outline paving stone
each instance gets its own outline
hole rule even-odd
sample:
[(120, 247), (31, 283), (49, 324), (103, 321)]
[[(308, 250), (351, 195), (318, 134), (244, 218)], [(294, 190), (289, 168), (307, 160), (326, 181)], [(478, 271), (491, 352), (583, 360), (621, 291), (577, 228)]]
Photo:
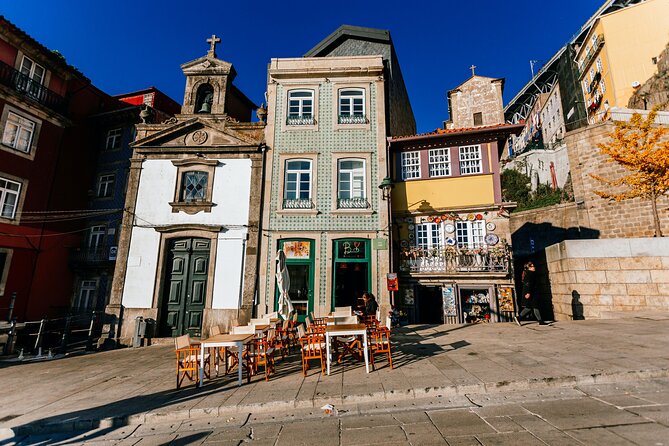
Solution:
[(580, 429), (566, 431), (568, 434), (576, 439), (582, 444), (590, 446), (628, 446), (635, 445), (635, 443), (631, 442), (607, 429), (602, 427), (596, 427), (598, 428)]
[(545, 443), (538, 439), (529, 432), (514, 432), (510, 433), (505, 433), (477, 435), (477, 438), (483, 446), (515, 446), (519, 445), (528, 446), (545, 446)]
[(622, 437), (627, 439), (636, 444), (645, 445), (655, 445), (659, 446), (664, 445), (669, 445), (669, 427), (656, 424), (652, 424), (644, 424), (628, 426), (618, 426), (610, 427), (607, 429)]
[(341, 432), (341, 444), (353, 446), (361, 445), (384, 444), (389, 443), (408, 444), (407, 436), (400, 426), (379, 426), (351, 429), (343, 429)]
[(339, 420), (336, 418), (328, 418), (330, 419), (316, 420), (300, 421), (283, 425), (278, 437), (277, 446), (299, 446), (303, 445), (308, 446), (313, 445), (315, 440), (321, 446), (339, 445)]
[(403, 424), (430, 423), (431, 423), (431, 420), (425, 411), (407, 411), (403, 412), (396, 412), (391, 415), (400, 423)]
[(411, 445), (435, 445), (439, 444), (446, 445), (447, 443), (443, 438), (439, 431), (430, 421), (425, 422), (406, 424), (402, 425), (402, 429), (404, 430), (406, 437)]
[(499, 416), (497, 417), (484, 417), (485, 422), (492, 426), (496, 431), (501, 433), (506, 432), (518, 432), (526, 430), (507, 416)]
[(654, 406), (637, 408), (631, 408), (625, 409), (628, 411), (639, 415), (643, 417), (644, 419), (667, 425), (669, 426), (669, 405), (662, 405), (658, 406)]
[(463, 410), (444, 410), (442, 411), (428, 411), (428, 414), (433, 423), (444, 437), (466, 435), (473, 435), (489, 433), (495, 433), (494, 429), (476, 414), (472, 412)]
[(445, 437), (446, 440), (449, 446), (481, 446), (481, 444), (478, 440), (476, 436), (470, 435), (469, 436), (465, 436)]
[(476, 407), (472, 408), (472, 412), (473, 412), (484, 418), (489, 417), (507, 416), (516, 415), (525, 415), (529, 412), (519, 404), (506, 404), (504, 405), (496, 405), (481, 407)]
[(378, 415), (351, 417), (345, 417), (341, 418), (341, 429), (351, 429), (382, 426), (393, 426), (399, 424), (392, 414), (380, 414)]
[(523, 404), (523, 407), (534, 413), (539, 415), (553, 425), (560, 429), (572, 429), (589, 427), (593, 427), (604, 424), (631, 424), (643, 422), (645, 421), (635, 414), (621, 410), (601, 402), (588, 398), (582, 398), (573, 400), (561, 400), (538, 403), (533, 403)]

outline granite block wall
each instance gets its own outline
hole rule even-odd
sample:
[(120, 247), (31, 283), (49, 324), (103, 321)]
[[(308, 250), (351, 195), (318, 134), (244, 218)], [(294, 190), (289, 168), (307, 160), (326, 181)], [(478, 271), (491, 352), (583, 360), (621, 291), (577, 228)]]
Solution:
[(616, 313), (639, 311), (669, 311), (669, 238), (639, 238), (588, 240), (567, 240), (546, 248), (546, 256), (553, 309), (556, 320), (607, 318)]

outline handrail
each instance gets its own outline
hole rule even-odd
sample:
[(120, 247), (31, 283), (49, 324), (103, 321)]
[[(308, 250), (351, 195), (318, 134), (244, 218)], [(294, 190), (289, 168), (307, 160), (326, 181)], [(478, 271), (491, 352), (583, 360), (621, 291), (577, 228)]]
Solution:
[(0, 60), (0, 83), (11, 88), (15, 91), (59, 113), (64, 114), (67, 110), (67, 102), (66, 98), (53, 91), (7, 64)]

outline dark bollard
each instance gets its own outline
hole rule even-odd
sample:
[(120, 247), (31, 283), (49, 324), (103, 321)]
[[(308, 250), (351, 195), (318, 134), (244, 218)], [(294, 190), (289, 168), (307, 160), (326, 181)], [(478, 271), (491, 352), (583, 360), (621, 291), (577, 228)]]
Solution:
[(45, 319), (40, 320), (40, 325), (35, 344), (35, 351), (37, 352), (37, 356), (41, 356), (42, 352), (42, 346), (43, 332), (45, 324)]
[(93, 311), (92, 315), (87, 336), (86, 347), (86, 351), (88, 351), (92, 350), (93, 336), (93, 332), (96, 315), (95, 311), (94, 313)]
[(66, 319), (65, 324), (62, 335), (61, 342), (61, 351), (64, 355), (66, 353), (67, 343), (71, 322), (71, 316), (67, 316)]
[(16, 299), (16, 292), (12, 292), (11, 294), (9, 306), (8, 311), (7, 321), (12, 321), (13, 313), (14, 308)]

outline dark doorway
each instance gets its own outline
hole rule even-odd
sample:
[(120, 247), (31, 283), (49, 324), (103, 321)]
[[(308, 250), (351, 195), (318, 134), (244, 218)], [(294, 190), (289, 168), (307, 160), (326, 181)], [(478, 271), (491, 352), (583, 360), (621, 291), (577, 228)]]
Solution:
[(424, 324), (443, 324), (442, 296), (442, 291), (440, 286), (422, 286), (417, 288), (417, 323)]
[(357, 262), (336, 262), (334, 294), (334, 305), (338, 307), (345, 306), (351, 306), (355, 309), (361, 303), (357, 300), (361, 298), (363, 293), (369, 289), (368, 278), (368, 264)]
[(188, 238), (186, 239), (177, 239), (169, 243), (169, 249), (167, 253), (165, 278), (159, 325), (161, 337), (176, 337), (187, 333), (194, 337), (201, 337), (203, 315), (206, 299), (210, 249), (210, 239)]

